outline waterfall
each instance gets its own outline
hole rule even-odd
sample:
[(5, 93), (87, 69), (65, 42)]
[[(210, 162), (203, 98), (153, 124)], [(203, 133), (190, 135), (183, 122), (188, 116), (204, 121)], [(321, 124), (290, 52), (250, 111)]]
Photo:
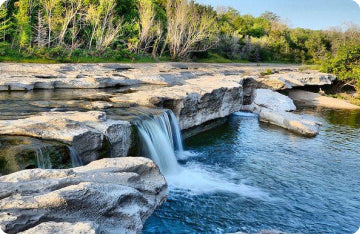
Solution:
[[(35, 151), (37, 164), (37, 167), (43, 169), (52, 169), (52, 166), (50, 158), (48, 153), (45, 150), (45, 154), (42, 149), (42, 148), (43, 147), (39, 148)], [(44, 149), (46, 149), (45, 147)]]
[(72, 167), (78, 167), (83, 165), (82, 159), (79, 156), (76, 151), (73, 147), (67, 146), (69, 150), (71, 160), (72, 164)]
[(184, 151), (180, 129), (176, 118), (171, 111), (165, 111), (160, 114), (151, 116), (151, 115), (138, 111), (142, 114), (134, 123), (137, 127), (138, 131), (140, 147), (142, 155), (149, 157), (154, 161), (166, 178), (169, 186), (173, 191), (184, 191), (194, 195), (222, 191), (248, 196), (250, 194), (265, 198), (267, 195), (255, 188), (238, 181), (232, 181), (233, 173), (225, 170), (218, 173), (213, 167), (196, 162), (188, 162), (183, 165), (178, 164), (178, 159), (186, 159), (187, 155), (196, 156)]
[(173, 112), (172, 111), (168, 111), (168, 113), (170, 120), (171, 128), (173, 133), (174, 149), (177, 153), (178, 158), (179, 158), (183, 157), (184, 153), (183, 143), (182, 141), (182, 137), (179, 125), (177, 120)]
[(180, 167), (177, 161), (177, 156), (183, 152), (183, 147), (182, 143), (181, 134), (176, 118), (171, 111), (167, 111), (158, 115), (152, 116), (146, 115), (134, 122), (138, 129), (141, 150), (143, 155), (151, 158), (159, 167), (162, 172), (167, 175), (172, 174), (179, 173)]

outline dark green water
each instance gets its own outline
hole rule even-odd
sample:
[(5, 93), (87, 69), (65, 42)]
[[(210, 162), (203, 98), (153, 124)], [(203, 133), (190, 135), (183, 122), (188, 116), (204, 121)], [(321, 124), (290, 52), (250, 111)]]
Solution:
[[(213, 183), (204, 183), (193, 176), (179, 175), (181, 183), (170, 182), (170, 195), (167, 202), (148, 219), (142, 233), (224, 233), (240, 231), (254, 233), (263, 230), (278, 230), (291, 233), (354, 233), (360, 227), (360, 112), (322, 111), (307, 110), (302, 112), (311, 115), (323, 124), (320, 135), (315, 138), (310, 139), (295, 135), (278, 128), (259, 123), (256, 116), (243, 116), (233, 115), (226, 125), (191, 138), (186, 141), (187, 148), (195, 155), (182, 163), (190, 170), (195, 170), (212, 179)], [(182, 188), (178, 184), (190, 185)]]

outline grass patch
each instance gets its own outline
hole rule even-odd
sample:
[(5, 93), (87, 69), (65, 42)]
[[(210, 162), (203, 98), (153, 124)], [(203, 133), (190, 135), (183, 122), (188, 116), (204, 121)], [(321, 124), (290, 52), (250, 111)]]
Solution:
[(351, 103), (352, 104), (359, 106), (360, 106), (360, 94), (356, 94), (359, 96), (355, 98), (353, 94), (345, 93), (339, 93), (332, 96), (336, 97), (334, 98), (342, 99)]
[(275, 73), (272, 71), (273, 70), (269, 68), (264, 71), (261, 71), (260, 74), (262, 76), (271, 75)]
[(216, 53), (209, 53), (209, 56), (205, 57), (207, 58), (194, 59), (193, 62), (206, 63), (249, 63), (249, 61), (248, 60), (236, 59), (228, 59)]
[(304, 65), (299, 68), (299, 71), (302, 72), (306, 70), (317, 70), (317, 71), (321, 70), (321, 65), (317, 64), (313, 64), (311, 65)]

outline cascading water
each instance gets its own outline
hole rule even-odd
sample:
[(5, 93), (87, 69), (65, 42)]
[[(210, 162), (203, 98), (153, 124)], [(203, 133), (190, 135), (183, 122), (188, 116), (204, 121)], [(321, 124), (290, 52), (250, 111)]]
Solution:
[(138, 129), (139, 138), (142, 155), (149, 157), (156, 163), (166, 178), (170, 187), (175, 190), (185, 190), (195, 194), (208, 193), (218, 191), (225, 191), (240, 194), (246, 196), (255, 196), (261, 198), (268, 196), (258, 189), (241, 183), (231, 181), (231, 172), (225, 171), (222, 173), (217, 173), (211, 168), (202, 164), (186, 163), (186, 165), (179, 165), (178, 160), (183, 160), (189, 156), (188, 152), (184, 151), (180, 129), (176, 118), (171, 111), (166, 111), (158, 115), (151, 116), (144, 113), (138, 120), (134, 122)]
[(35, 151), (37, 164), (38, 168), (45, 169), (52, 169), (52, 166), (51, 161), (49, 155), (44, 147), (45, 153), (44, 152), (42, 146)]
[(183, 150), (181, 139), (181, 135), (179, 129), (174, 127), (176, 125), (177, 127), (176, 119), (172, 112), (166, 111), (159, 115), (153, 116), (146, 115), (139, 120), (135, 122), (136, 126), (137, 126), (140, 138), (141, 150), (144, 155), (152, 158), (153, 160), (159, 167), (162, 172), (167, 175), (177, 173), (179, 170), (179, 165), (176, 158), (175, 149)]
[[(39, 147), (35, 152), (37, 164), (37, 167), (43, 169), (52, 169), (52, 165), (50, 157), (48, 152), (45, 147)], [(69, 150), (72, 167), (78, 167), (83, 165), (83, 163), (81, 159), (73, 147), (67, 146)]]
[(71, 162), (72, 162), (72, 167), (78, 167), (83, 165), (83, 163), (81, 159), (74, 148), (69, 146), (67, 146), (69, 150)]

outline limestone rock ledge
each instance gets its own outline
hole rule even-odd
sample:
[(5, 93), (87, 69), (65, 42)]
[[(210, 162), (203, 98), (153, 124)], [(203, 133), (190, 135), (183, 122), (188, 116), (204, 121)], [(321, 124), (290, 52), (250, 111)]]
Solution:
[(296, 110), (296, 107), (293, 102), (290, 98), (277, 92), (265, 89), (257, 89), (255, 92), (256, 97), (252, 106), (250, 110), (258, 114), (259, 114), (259, 120), (263, 122), (269, 123), (286, 129), (288, 130), (307, 137), (312, 137), (316, 136), (319, 132), (319, 126), (322, 124), (309, 119), (304, 116), (292, 113), (290, 112)]
[[(38, 138), (63, 142), (72, 146), (84, 163), (88, 163), (99, 158), (99, 154), (107, 150), (111, 157), (127, 156), (132, 142), (131, 134), (132, 134), (131, 124), (126, 121), (108, 119), (106, 113), (98, 111), (91, 111), (87, 112), (46, 112), (23, 119), (13, 120), (0, 120), (0, 135), (11, 135), (28, 136)], [(109, 149), (104, 149), (109, 145)]]
[(351, 110), (360, 109), (360, 106), (355, 105), (348, 102), (347, 101), (336, 98), (329, 97), (320, 95), (321, 94), (300, 90), (290, 90), (289, 93), (289, 97), (293, 100), (299, 105), (302, 106), (319, 107), (336, 109), (340, 109)]
[(159, 206), (165, 201), (168, 192), (166, 181), (155, 164), (151, 160), (144, 158), (127, 157), (129, 158), (111, 158), (95, 161), (86, 166), (64, 170), (50, 170), (36, 169), (20, 171), (9, 175), (0, 177), (0, 228), (7, 233), (87, 233), (140, 233), (145, 221), (153, 212)]
[(164, 108), (172, 110), (179, 121), (181, 130), (183, 130), (198, 126), (209, 121), (225, 117), (233, 113), (242, 109), (243, 105), (251, 104), (253, 96), (253, 92), (256, 86), (256, 80), (252, 77), (242, 77), (237, 75), (231, 76), (216, 75), (212, 76), (206, 76), (199, 78), (188, 80), (182, 85), (168, 86), (159, 88), (154, 90), (145, 90), (111, 98), (111, 102), (119, 102), (132, 103), (152, 107)]
[(276, 90), (280, 90), (291, 89), (295, 87), (314, 86), (318, 86), (331, 85), (334, 80), (336, 80), (336, 76), (331, 74), (323, 73), (316, 71), (306, 71), (302, 72), (298, 71), (293, 71), (289, 71), (284, 73), (274, 74), (263, 77), (259, 77), (257, 80), (259, 84), (258, 86), (259, 88)]

